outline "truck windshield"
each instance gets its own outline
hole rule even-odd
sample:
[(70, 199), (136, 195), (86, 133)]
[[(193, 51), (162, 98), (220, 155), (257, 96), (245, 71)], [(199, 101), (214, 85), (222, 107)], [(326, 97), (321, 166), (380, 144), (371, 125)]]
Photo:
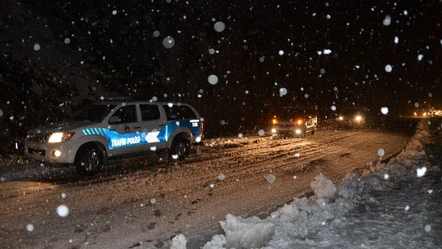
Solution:
[(86, 107), (81, 110), (69, 118), (69, 120), (78, 121), (87, 121), (98, 122), (102, 122), (103, 120), (110, 112), (117, 105), (103, 104), (94, 104)]
[(284, 107), (280, 109), (274, 114), (278, 119), (285, 120), (291, 120), (301, 118), (303, 118), (307, 116), (307, 112), (305, 110), (298, 108)]

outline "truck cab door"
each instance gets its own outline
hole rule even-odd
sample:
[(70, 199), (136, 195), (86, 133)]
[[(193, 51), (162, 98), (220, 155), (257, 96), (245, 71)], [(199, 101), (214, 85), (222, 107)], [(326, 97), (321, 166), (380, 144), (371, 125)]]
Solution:
[(159, 104), (151, 103), (144, 103), (139, 105), (141, 122), (140, 123), (142, 128), (140, 132), (141, 132), (142, 136), (141, 137), (143, 145), (142, 146), (142, 151), (148, 152), (149, 151), (154, 151), (158, 149), (165, 149), (167, 146), (167, 141), (164, 141), (164, 138), (161, 137), (160, 133), (165, 126), (167, 121), (164, 113), (161, 109)]
[(109, 131), (107, 136), (108, 142), (109, 156), (116, 156), (140, 152), (142, 143), (141, 136), (141, 125), (138, 118), (137, 107), (135, 104), (126, 104), (128, 105), (122, 106), (115, 111), (109, 119), (108, 122)]

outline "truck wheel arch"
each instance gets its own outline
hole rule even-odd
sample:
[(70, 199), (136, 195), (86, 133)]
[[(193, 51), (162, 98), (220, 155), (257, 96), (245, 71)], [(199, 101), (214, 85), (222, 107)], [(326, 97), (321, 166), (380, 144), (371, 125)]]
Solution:
[(101, 152), (102, 158), (103, 156), (102, 160), (105, 162), (107, 162), (107, 152), (106, 147), (100, 142), (96, 141), (92, 141), (90, 142), (86, 142), (79, 146), (76, 152), (76, 154), (74, 158), (75, 160), (77, 157), (77, 155), (80, 150), (85, 147), (88, 146), (92, 145), (97, 147)]

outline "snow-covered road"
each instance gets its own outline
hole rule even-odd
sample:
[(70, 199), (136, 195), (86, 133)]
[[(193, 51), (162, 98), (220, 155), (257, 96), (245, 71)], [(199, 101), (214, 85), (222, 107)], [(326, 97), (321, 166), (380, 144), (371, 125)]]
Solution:
[[(323, 130), (305, 139), (272, 139), (268, 137), (251, 136), (211, 139), (207, 139), (204, 146), (197, 148), (197, 153), (182, 163), (172, 162), (152, 156), (128, 160), (122, 163), (108, 166), (98, 177), (73, 181), (72, 168), (54, 168), (31, 163), (15, 164), (6, 161), (1, 168), (0, 196), (1, 200), (0, 228), (0, 243), (8, 248), (127, 248), (131, 247), (148, 248), (168, 247), (167, 243), (176, 235), (182, 234), (188, 238), (188, 248), (199, 248), (215, 234), (223, 232), (219, 223), (228, 214), (245, 217), (256, 216), (264, 218), (281, 206), (292, 201), (294, 197), (313, 195), (310, 184), (320, 172), (338, 185), (349, 171), (361, 174), (402, 151), (406, 146), (410, 136), (370, 130)], [(57, 209), (61, 205), (66, 205), (68, 212), (66, 217), (59, 216)]]
[[(442, 191), (442, 150), (441, 120), (423, 120), (419, 124), (415, 135), (410, 141), (406, 149), (387, 163), (382, 163), (361, 175), (348, 173), (341, 184), (335, 187), (333, 183), (320, 173), (311, 184), (315, 194), (308, 198), (294, 198), (293, 202), (284, 206), (263, 219), (255, 217), (248, 218), (236, 217), (230, 214), (226, 215), (226, 219), (220, 222), (224, 230), (223, 234), (216, 235), (204, 245), (203, 249), (242, 248), (283, 249), (302, 248), (428, 248), (441, 248), (442, 242)], [(191, 245), (186, 248), (186, 239), (182, 234), (173, 238), (172, 249), (195, 248)]]

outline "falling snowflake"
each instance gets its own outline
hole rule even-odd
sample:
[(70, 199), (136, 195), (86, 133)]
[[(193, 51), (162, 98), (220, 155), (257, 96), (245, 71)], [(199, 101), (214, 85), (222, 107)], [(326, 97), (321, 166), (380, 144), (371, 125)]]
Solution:
[(420, 168), (416, 169), (417, 175), (417, 177), (423, 177), (426, 173), (427, 172), (427, 168), (425, 167)]
[(166, 48), (172, 48), (174, 46), (175, 42), (174, 38), (173, 38), (169, 36), (166, 36), (168, 37), (164, 38), (163, 42), (163, 46)]
[(388, 26), (391, 24), (391, 18), (388, 14), (383, 21), (383, 25)]
[(431, 225), (426, 225), (425, 227), (425, 231), (428, 232), (430, 232), (432, 228)]
[(380, 157), (382, 157), (386, 154), (385, 153), (384, 149), (379, 149), (378, 152), (377, 152)]
[(211, 74), (208, 78), (208, 82), (212, 85), (216, 85), (218, 82), (218, 78), (217, 76), (212, 74), (212, 76)]
[(276, 179), (276, 177), (272, 174), (270, 174), (265, 177), (269, 183), (273, 183)]
[(27, 231), (31, 232), (34, 231), (34, 226), (32, 224), (28, 224), (26, 227)]
[(287, 89), (285, 88), (281, 88), (279, 89), (280, 97), (281, 97), (287, 94)]
[(59, 206), (56, 209), (57, 214), (61, 217), (65, 217), (69, 214), (69, 210), (67, 206), (63, 204)]
[(223, 22), (219, 21), (215, 23), (214, 26), (215, 31), (220, 32), (224, 31), (225, 27), (225, 24)]
[(35, 45), (34, 43), (34, 49), (35, 51), (39, 51), (41, 47), (40, 46), (37, 42)]

